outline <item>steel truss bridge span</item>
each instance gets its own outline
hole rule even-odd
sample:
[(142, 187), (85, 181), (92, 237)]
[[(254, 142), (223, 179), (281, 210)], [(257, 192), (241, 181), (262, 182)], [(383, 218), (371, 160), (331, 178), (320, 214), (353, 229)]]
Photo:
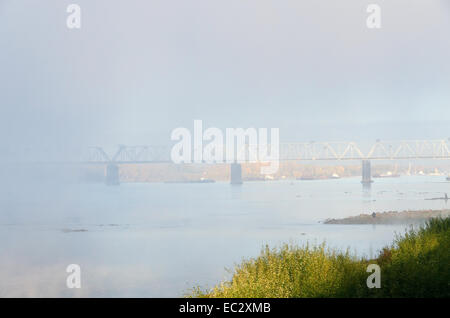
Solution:
[[(373, 143), (341, 142), (314, 142), (292, 143), (280, 143), (279, 148), (279, 161), (314, 161), (318, 160), (327, 161), (356, 160), (398, 160), (429, 159), (450, 159), (450, 139), (441, 139), (439, 140), (415, 140), (393, 141), (377, 141)], [(81, 160), (82, 163), (96, 164), (103, 164), (107, 163), (126, 164), (163, 163), (171, 163), (172, 161), (170, 157), (171, 147), (167, 146), (128, 146), (122, 145), (114, 152), (110, 155), (101, 147), (90, 147)], [(258, 146), (246, 145), (239, 151), (244, 151), (248, 154), (250, 148), (256, 149)]]

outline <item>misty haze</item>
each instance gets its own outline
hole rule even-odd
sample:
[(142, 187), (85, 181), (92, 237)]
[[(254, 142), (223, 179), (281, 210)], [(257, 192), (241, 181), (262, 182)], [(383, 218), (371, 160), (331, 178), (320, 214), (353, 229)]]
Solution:
[[(400, 233), (443, 221), (446, 231), (429, 253), (449, 245), (450, 181), (450, 2), (445, 0), (345, 1), (317, 0), (125, 1), (87, 0), (55, 1), (1, 0), (0, 9), (0, 297), (179, 297), (186, 296), (231, 297), (399, 297), (449, 297), (449, 271), (442, 272), (450, 253), (440, 253), (439, 281), (433, 281), (435, 266), (426, 277), (436, 288), (399, 292), (389, 289), (396, 276), (392, 265), (382, 257)], [(283, 244), (291, 244), (290, 254), (306, 245), (319, 246), (325, 245), (339, 252), (349, 251), (363, 264), (375, 262), (392, 278), (379, 290), (367, 288), (364, 266), (363, 294), (286, 293), (264, 272), (273, 289), (263, 290), (257, 278), (234, 279), (243, 275), (237, 268), (249, 259), (260, 260), (273, 255), (263, 249), (266, 245), (282, 254)], [(376, 2), (381, 10), (380, 27), (370, 28), (368, 6)], [(81, 268), (81, 287), (68, 281), (71, 263)], [(236, 284), (247, 280), (254, 290)], [(222, 281), (231, 284), (222, 290), (218, 287)]]

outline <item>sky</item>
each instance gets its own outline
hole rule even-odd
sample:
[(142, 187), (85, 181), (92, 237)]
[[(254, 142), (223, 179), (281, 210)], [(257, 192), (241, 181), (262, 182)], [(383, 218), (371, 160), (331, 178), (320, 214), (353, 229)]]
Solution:
[[(169, 145), (171, 131), (178, 127), (193, 128), (194, 119), (202, 119), (205, 127), (280, 128), (280, 141), (336, 141), (390, 139), (437, 139), (450, 137), (450, 5), (448, 0), (416, 0), (372, 1), (350, 0), (335, 1), (311, 0), (190, 0), (107, 1), (103, 0), (0, 0), (0, 130), (3, 145), (10, 148), (33, 147), (140, 145)], [(381, 8), (382, 29), (367, 29), (368, 3), (378, 3)], [(66, 8), (72, 2), (81, 6), (81, 29), (68, 29)]]

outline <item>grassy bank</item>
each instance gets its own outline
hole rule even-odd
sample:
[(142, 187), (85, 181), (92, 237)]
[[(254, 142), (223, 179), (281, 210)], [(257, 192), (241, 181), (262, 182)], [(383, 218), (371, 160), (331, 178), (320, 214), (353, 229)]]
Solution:
[[(450, 297), (450, 218), (442, 219), (430, 219), (424, 226), (416, 230), (411, 230), (396, 239), (391, 246), (384, 248), (376, 259), (371, 260), (358, 258), (348, 252), (344, 253), (327, 248), (324, 244), (320, 246), (299, 246), (286, 245), (275, 249), (265, 248), (257, 258), (246, 260), (236, 267), (231, 281), (221, 283), (211, 290), (205, 291), (196, 287), (189, 296), (196, 297), (297, 297)], [(366, 269), (369, 264), (378, 264), (381, 268), (381, 289), (369, 289), (366, 285), (367, 277), (372, 273), (367, 273)]]

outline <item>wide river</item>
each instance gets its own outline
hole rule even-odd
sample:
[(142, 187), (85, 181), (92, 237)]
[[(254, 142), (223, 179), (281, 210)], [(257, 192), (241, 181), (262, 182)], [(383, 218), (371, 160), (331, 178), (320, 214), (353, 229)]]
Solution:
[[(359, 255), (374, 256), (379, 249), (393, 241), (396, 233), (403, 233), (406, 226), (380, 225), (323, 225), (322, 220), (374, 212), (448, 208), (444, 200), (429, 201), (424, 198), (442, 197), (450, 188), (444, 177), (422, 176), (376, 179), (369, 191), (363, 189), (359, 178), (333, 180), (248, 182), (240, 186), (232, 186), (227, 183), (199, 184), (129, 183), (114, 187), (98, 184), (76, 184), (57, 186), (12, 187), (2, 195), (0, 221), (0, 296), (70, 297), (75, 296), (98, 297), (161, 297), (182, 296), (194, 286), (209, 287), (231, 276), (226, 270), (245, 258), (257, 256), (265, 244), (275, 247), (285, 242), (300, 244), (307, 242), (318, 244), (326, 241), (329, 246), (350, 251)], [(81, 268), (81, 289), (67, 289), (66, 284), (66, 266), (77, 263)]]

